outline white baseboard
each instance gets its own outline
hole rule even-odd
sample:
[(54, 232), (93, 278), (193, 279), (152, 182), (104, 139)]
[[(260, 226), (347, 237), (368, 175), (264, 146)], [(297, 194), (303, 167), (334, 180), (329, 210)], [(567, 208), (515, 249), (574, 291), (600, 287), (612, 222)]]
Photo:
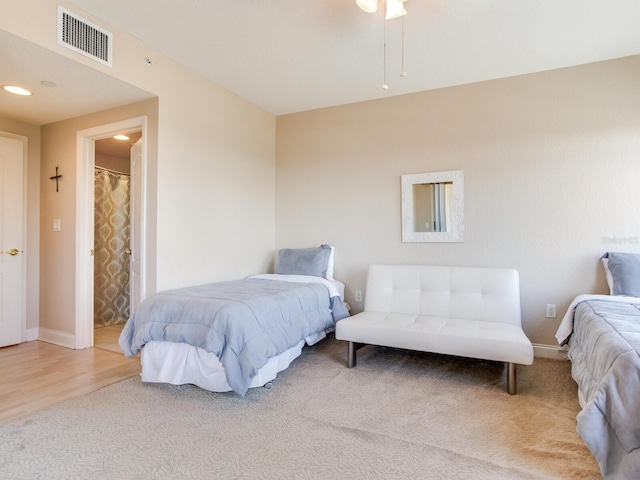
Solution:
[[(27, 330), (25, 341), (39, 340), (54, 344), (68, 348), (75, 349), (75, 336), (67, 333), (44, 328)], [(559, 346), (539, 344), (533, 344), (534, 353), (534, 357), (561, 360), (567, 360), (565, 349)]]
[(39, 340), (49, 343), (72, 349), (75, 349), (75, 336), (71, 334), (67, 333), (44, 328), (39, 328), (38, 339)]
[(534, 353), (534, 357), (542, 358), (546, 358), (558, 360), (567, 360), (566, 356), (565, 349), (561, 347), (552, 345), (537, 344), (533, 344)]
[(23, 341), (26, 342), (34, 341), (38, 339), (38, 328), (31, 328), (33, 329), (28, 329), (25, 331)]

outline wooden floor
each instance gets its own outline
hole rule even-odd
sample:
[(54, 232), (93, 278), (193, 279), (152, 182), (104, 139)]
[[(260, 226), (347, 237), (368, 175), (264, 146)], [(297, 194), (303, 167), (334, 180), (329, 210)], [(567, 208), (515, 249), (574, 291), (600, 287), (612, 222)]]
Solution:
[(74, 350), (39, 341), (32, 341), (13, 346), (0, 348), (0, 424), (32, 413), (73, 397), (80, 396), (141, 373), (140, 356), (127, 360), (122, 353), (117, 353), (100, 348), (92, 348), (81, 350)]

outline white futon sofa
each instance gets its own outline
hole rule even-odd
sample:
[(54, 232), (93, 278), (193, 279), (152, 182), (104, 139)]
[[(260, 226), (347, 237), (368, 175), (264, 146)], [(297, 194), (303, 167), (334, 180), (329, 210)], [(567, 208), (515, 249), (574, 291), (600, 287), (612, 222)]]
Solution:
[(364, 311), (336, 323), (336, 339), (348, 341), (348, 368), (356, 366), (356, 348), (358, 344), (368, 344), (505, 362), (508, 368), (508, 393), (516, 394), (516, 364), (531, 365), (534, 357), (532, 344), (521, 327), (519, 280), (518, 272), (512, 269), (411, 265), (377, 265), (369, 266), (365, 296)]

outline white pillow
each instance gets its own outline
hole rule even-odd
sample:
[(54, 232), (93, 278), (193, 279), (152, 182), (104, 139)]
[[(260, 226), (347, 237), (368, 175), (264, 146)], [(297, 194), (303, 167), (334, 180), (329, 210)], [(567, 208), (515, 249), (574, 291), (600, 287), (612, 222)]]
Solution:
[(609, 259), (605, 257), (601, 258), (605, 272), (606, 280), (609, 287), (610, 293), (610, 295), (613, 295), (613, 278), (608, 266)]
[(334, 247), (330, 246), (331, 251), (329, 259), (325, 278), (329, 280), (334, 280), (333, 276), (334, 274)]

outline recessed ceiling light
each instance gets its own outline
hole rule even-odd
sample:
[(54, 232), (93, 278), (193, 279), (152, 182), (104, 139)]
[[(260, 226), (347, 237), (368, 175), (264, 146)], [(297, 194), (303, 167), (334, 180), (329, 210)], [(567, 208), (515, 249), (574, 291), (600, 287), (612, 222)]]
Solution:
[(17, 86), (9, 85), (3, 85), (2, 87), (5, 91), (18, 95), (24, 96), (28, 96), (32, 95), (32, 92), (23, 88)]
[(49, 81), (42, 81), (40, 82), (43, 86), (52, 87), (56, 87), (57, 85), (56, 83)]
[(125, 135), (119, 134), (120, 135), (116, 135), (112, 138), (119, 140), (129, 140), (129, 137)]

